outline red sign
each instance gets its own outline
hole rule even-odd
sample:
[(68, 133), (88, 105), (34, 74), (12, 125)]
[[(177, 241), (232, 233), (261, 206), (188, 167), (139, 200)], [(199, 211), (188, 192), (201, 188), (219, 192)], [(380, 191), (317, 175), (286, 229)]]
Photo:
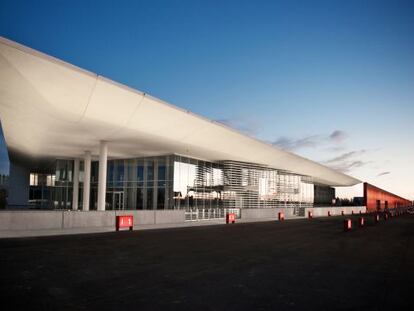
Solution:
[(227, 213), (226, 216), (226, 222), (227, 224), (231, 223), (235, 223), (236, 215), (233, 213)]
[(120, 216), (116, 216), (116, 231), (119, 231), (121, 227), (122, 228), (129, 228), (130, 231), (134, 230), (133, 229), (133, 216), (131, 215), (122, 215)]

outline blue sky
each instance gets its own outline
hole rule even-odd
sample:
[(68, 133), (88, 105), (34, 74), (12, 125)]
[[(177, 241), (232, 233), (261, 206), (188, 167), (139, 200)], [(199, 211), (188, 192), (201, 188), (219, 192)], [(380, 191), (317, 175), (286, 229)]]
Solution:
[(414, 99), (414, 1), (167, 1), (12, 1), (2, 0), (0, 4), (0, 35), (31, 47), (140, 90), (184, 108), (230, 125), (260, 139), (273, 143), (414, 200), (414, 192), (412, 156), (414, 149), (413, 133)]

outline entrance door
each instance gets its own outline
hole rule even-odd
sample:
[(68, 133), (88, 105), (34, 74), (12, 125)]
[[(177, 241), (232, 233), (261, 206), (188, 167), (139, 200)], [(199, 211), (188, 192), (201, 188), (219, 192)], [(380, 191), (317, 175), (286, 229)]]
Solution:
[(112, 206), (114, 210), (123, 210), (124, 208), (124, 192), (120, 192), (122, 191), (118, 192), (113, 192)]

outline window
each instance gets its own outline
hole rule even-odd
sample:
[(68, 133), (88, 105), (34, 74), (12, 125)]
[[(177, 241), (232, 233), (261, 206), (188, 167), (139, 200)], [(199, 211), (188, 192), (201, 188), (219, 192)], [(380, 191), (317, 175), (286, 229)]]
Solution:
[(157, 209), (164, 209), (165, 197), (165, 188), (158, 188), (157, 199)]
[(149, 189), (147, 189), (147, 209), (152, 210), (153, 208), (153, 189), (151, 188)]
[(167, 179), (166, 178), (166, 168), (165, 164), (160, 164), (159, 162), (158, 169), (158, 179), (159, 181)]
[(144, 165), (142, 161), (138, 161), (137, 164), (137, 180), (142, 182), (144, 179)]
[(150, 159), (147, 163), (147, 180), (149, 181), (153, 181), (154, 177), (154, 167), (152, 159), (151, 161)]
[(136, 209), (142, 210), (144, 206), (143, 205), (143, 195), (142, 190), (141, 188), (137, 188), (136, 195)]

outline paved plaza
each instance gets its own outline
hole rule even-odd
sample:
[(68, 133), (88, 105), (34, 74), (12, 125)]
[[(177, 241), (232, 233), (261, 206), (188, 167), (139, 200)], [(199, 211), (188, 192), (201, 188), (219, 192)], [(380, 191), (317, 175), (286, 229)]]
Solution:
[[(294, 220), (282, 222), (263, 222), (137, 231), (6, 239), (0, 239), (1, 260), (0, 285), (3, 307), (7, 304), (13, 309), (40, 310), (262, 310), (382, 310), (413, 309), (414, 281), (414, 215), (403, 215), (374, 225), (372, 216), (368, 217), (366, 227), (343, 233), (343, 216)], [(353, 216), (354, 226), (358, 216)]]

